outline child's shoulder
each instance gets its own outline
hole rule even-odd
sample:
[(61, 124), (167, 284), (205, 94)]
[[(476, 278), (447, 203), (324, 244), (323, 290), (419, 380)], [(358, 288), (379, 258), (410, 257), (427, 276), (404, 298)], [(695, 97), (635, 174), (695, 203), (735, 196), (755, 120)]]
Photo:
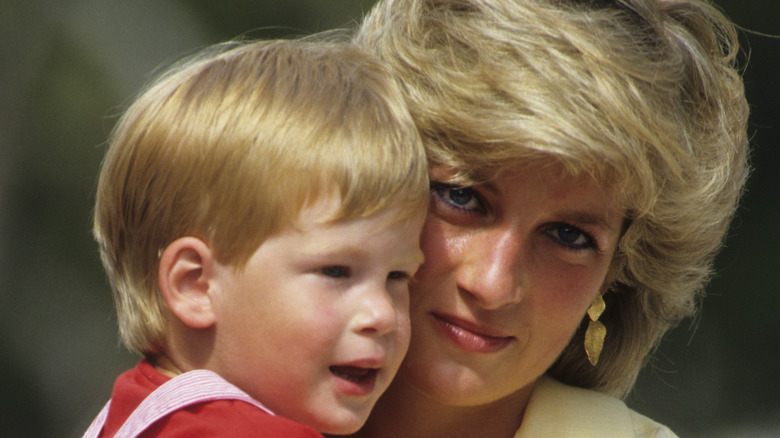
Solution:
[(104, 436), (112, 436), (121, 428), (127, 428), (142, 437), (210, 437), (217, 436), (246, 437), (302, 437), (323, 438), (314, 429), (280, 416), (273, 415), (254, 404), (253, 400), (213, 373), (202, 370), (184, 374), (172, 379), (159, 373), (149, 361), (141, 360), (136, 367), (124, 373), (117, 379), (105, 422)]
[(147, 437), (207, 437), (220, 436), (243, 437), (300, 437), (323, 438), (320, 434), (310, 427), (294, 422), (286, 418), (269, 414), (250, 404), (239, 400), (218, 400), (194, 405), (177, 411), (159, 421), (145, 432), (142, 436)]

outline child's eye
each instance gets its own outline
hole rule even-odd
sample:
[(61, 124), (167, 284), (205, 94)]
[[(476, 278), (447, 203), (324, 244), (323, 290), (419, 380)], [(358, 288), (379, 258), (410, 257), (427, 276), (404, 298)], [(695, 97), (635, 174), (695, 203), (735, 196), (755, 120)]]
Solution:
[(567, 224), (557, 224), (548, 229), (547, 234), (560, 244), (566, 247), (577, 250), (592, 248), (597, 249), (596, 242), (589, 234), (574, 226)]
[(469, 211), (479, 211), (483, 209), (478, 193), (473, 189), (469, 187), (461, 187), (440, 183), (433, 183), (432, 188), (433, 194), (440, 200), (452, 208)]
[(326, 266), (322, 268), (321, 267), (320, 271), (323, 275), (334, 278), (340, 278), (349, 276), (349, 268), (342, 266)]
[(410, 278), (411, 277), (408, 273), (401, 271), (393, 271), (388, 274), (388, 279), (395, 280), (406, 280)]

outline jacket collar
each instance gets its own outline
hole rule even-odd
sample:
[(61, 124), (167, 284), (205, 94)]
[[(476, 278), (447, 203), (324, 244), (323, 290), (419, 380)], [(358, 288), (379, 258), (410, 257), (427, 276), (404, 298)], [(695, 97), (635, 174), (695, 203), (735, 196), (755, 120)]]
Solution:
[(621, 401), (601, 392), (568, 386), (549, 377), (542, 376), (537, 382), (525, 411), (522, 424), (514, 438), (560, 437), (634, 437), (634, 430), (630, 409)]

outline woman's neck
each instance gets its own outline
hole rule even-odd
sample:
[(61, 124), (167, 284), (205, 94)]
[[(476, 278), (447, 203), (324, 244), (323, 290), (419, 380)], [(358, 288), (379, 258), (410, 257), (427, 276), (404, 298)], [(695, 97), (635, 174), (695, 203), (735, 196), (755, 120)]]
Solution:
[(476, 406), (458, 406), (444, 405), (420, 392), (397, 378), (378, 402), (365, 426), (356, 434), (354, 438), (387, 438), (391, 437), (424, 438), (512, 438), (521, 424), (525, 408), (533, 388), (532, 386), (523, 391), (489, 404)]

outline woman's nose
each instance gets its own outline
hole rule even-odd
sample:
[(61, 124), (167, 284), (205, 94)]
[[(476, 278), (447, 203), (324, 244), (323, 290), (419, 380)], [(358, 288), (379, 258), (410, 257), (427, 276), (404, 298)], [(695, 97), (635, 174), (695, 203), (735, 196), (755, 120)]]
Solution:
[(523, 299), (522, 280), (522, 240), (516, 230), (494, 229), (472, 235), (470, 241), (464, 243), (465, 251), (456, 275), (456, 280), (460, 288), (469, 294), (485, 308), (491, 309), (519, 302)]

